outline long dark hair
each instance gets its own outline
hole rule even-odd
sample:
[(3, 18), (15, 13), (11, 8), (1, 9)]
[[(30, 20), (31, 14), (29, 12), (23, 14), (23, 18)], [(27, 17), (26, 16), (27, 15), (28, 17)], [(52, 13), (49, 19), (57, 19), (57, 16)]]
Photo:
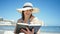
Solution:
[[(25, 19), (24, 12), (23, 10), (22, 12), (22, 19), (24, 20)], [(29, 18), (29, 20), (32, 16), (32, 13)]]

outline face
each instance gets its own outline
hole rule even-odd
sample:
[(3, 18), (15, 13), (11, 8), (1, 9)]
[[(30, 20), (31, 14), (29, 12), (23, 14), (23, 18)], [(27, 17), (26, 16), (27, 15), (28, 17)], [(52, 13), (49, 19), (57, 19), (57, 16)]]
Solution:
[(29, 10), (25, 10), (24, 13), (25, 16), (30, 16), (31, 15), (33, 10), (31, 9)]

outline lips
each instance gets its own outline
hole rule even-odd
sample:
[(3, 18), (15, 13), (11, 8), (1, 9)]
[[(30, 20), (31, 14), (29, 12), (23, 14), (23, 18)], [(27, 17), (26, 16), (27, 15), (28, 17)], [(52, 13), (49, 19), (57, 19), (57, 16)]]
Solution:
[(26, 13), (26, 15), (29, 15), (29, 13)]

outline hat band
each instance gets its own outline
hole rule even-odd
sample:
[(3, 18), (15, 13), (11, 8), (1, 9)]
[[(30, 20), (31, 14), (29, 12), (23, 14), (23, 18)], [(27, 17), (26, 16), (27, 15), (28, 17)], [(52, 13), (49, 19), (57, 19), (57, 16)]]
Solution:
[(23, 8), (29, 7), (32, 8), (32, 6), (24, 6)]

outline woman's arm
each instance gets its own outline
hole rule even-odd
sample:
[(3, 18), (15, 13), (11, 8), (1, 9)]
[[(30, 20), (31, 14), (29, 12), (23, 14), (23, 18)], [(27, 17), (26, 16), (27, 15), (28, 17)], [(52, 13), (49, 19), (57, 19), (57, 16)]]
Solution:
[(40, 34), (40, 28), (37, 33), (38, 34)]

